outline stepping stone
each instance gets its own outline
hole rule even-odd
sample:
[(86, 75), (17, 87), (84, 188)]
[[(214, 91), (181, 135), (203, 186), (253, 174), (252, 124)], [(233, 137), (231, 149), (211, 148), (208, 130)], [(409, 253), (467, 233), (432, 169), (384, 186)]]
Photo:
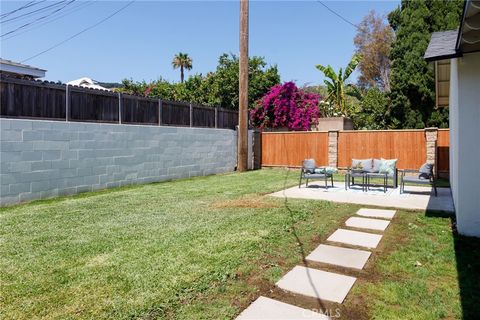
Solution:
[(296, 266), (276, 283), (276, 286), (284, 290), (303, 295), (319, 299), (338, 303), (342, 303), (348, 293), (356, 280), (356, 277), (347, 276), (300, 266)]
[(382, 235), (373, 234), (364, 232), (355, 231), (343, 229), (337, 229), (326, 241), (330, 241), (342, 243), (359, 246), (370, 248), (376, 248), (382, 237)]
[(357, 211), (357, 215), (368, 217), (390, 219), (394, 217), (396, 210), (376, 209), (362, 208)]
[(375, 230), (384, 231), (388, 226), (390, 222), (390, 221), (385, 220), (373, 219), (369, 218), (351, 217), (345, 223), (346, 226), (351, 227), (368, 229)]
[(326, 315), (278, 301), (261, 296), (256, 300), (235, 319), (240, 320), (271, 320), (275, 319), (284, 320), (298, 320), (302, 319), (325, 320), (331, 319)]
[(370, 256), (371, 252), (356, 249), (352, 249), (333, 246), (321, 244), (311, 253), (305, 258), (311, 261), (331, 264), (339, 266), (357, 269), (362, 269)]

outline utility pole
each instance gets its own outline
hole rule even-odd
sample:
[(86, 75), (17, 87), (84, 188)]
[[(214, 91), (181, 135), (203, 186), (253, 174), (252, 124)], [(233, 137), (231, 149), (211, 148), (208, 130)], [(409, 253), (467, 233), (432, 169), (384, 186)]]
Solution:
[(237, 170), (241, 172), (248, 170), (248, 92), (248, 40), (249, 0), (240, 0), (240, 48), (239, 71), (239, 114), (238, 137), (238, 147)]

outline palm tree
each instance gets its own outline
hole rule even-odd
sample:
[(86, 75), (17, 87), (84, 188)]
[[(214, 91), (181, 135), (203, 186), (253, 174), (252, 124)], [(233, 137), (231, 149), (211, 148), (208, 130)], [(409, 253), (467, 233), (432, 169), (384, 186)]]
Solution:
[(192, 68), (192, 60), (188, 55), (187, 53), (182, 53), (180, 52), (174, 56), (174, 58), (172, 62), (172, 65), (174, 69), (180, 68), (181, 76), (181, 83), (185, 82), (184, 81), (184, 69), (189, 70), (193, 69)]
[(327, 88), (328, 95), (326, 100), (332, 104), (336, 108), (346, 117), (348, 113), (346, 102), (346, 95), (358, 95), (358, 91), (356, 87), (350, 84), (346, 84), (346, 81), (358, 65), (360, 61), (360, 55), (354, 55), (349, 63), (345, 69), (345, 72), (341, 67), (337, 74), (330, 65), (325, 66), (321, 65), (317, 65), (316, 68), (320, 70), (329, 80), (325, 79), (324, 82), (326, 84)]

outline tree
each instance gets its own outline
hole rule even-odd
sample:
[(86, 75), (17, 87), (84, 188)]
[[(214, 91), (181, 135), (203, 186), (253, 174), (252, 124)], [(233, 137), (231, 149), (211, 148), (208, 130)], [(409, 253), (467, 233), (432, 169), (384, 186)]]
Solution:
[(182, 53), (180, 52), (174, 56), (174, 58), (172, 62), (172, 65), (174, 69), (180, 68), (181, 82), (182, 84), (184, 81), (184, 69), (189, 70), (193, 69), (192, 68), (192, 59), (186, 53)]
[(390, 58), (392, 62), (391, 71), (391, 90), (389, 97), (391, 101), (387, 114), (389, 121), (388, 126), (395, 128), (421, 128), (434, 125), (443, 127), (448, 125), (448, 109), (435, 110), (434, 76), (433, 67), (426, 62), (423, 56), (428, 45), (432, 32), (458, 28), (463, 2), (459, 0), (445, 1), (402, 0), (400, 6), (389, 14), (388, 18), (396, 36), (391, 49)]
[(316, 68), (320, 70), (329, 80), (325, 79), (324, 82), (326, 85), (328, 93), (326, 100), (339, 110), (339, 112), (345, 116), (348, 116), (349, 111), (348, 110), (346, 94), (351, 94), (356, 91), (355, 87), (346, 83), (346, 81), (359, 63), (360, 59), (359, 55), (354, 55), (344, 71), (341, 67), (337, 75), (330, 65), (325, 66), (321, 65), (317, 65)]
[[(219, 100), (219, 105), (225, 108), (238, 110), (239, 100), (238, 94), (239, 78), (239, 60), (237, 56), (232, 54), (224, 54), (219, 58), (219, 62), (215, 72), (210, 79), (211, 86)], [(259, 99), (272, 87), (280, 82), (280, 77), (276, 65), (268, 67), (263, 57), (254, 56), (249, 58), (249, 89), (248, 94), (249, 108), (253, 107), (255, 102)]]
[(360, 73), (358, 80), (360, 87), (367, 88), (376, 87), (383, 91), (390, 92), (390, 61), (389, 56), (392, 42), (394, 38), (394, 34), (392, 29), (385, 21), (384, 17), (377, 15), (372, 9), (368, 15), (364, 17), (361, 23), (359, 24), (357, 33), (354, 39), (354, 44), (356, 48), (356, 53), (362, 57), (358, 66)]
[(269, 90), (269, 92), (256, 103), (256, 107), (250, 111), (250, 117), (252, 125), (261, 128), (287, 128), (290, 130), (305, 131), (310, 130), (311, 126), (317, 124), (320, 113), (318, 106), (320, 98), (318, 94), (306, 92), (298, 87), (292, 82), (276, 85)]
[[(190, 76), (181, 83), (171, 83), (161, 78), (149, 84), (145, 82), (133, 82), (133, 80), (123, 80), (123, 88), (117, 89), (117, 91), (134, 94), (145, 95), (145, 91), (150, 88), (148, 96), (169, 100), (182, 101), (201, 104), (205, 105), (218, 106), (229, 109), (238, 110), (239, 93), (238, 88), (238, 78), (239, 63), (238, 58), (234, 55), (224, 54), (220, 56), (217, 68), (214, 72), (210, 72), (205, 75), (197, 74)], [(280, 82), (280, 77), (276, 66), (268, 66), (263, 57), (251, 57), (249, 60), (249, 107), (253, 108), (255, 102), (263, 96), (272, 87)]]
[(378, 130), (387, 129), (387, 120), (385, 116), (388, 106), (389, 100), (387, 94), (376, 87), (366, 89), (362, 96), (360, 103), (360, 110), (362, 110), (351, 117), (354, 124), (355, 129)]

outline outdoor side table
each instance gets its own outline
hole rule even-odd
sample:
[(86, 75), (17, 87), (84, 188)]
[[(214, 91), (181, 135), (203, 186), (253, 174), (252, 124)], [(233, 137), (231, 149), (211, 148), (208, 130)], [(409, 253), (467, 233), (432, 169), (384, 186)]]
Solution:
[(366, 189), (368, 190), (370, 186), (374, 186), (370, 183), (370, 179), (373, 178), (379, 178), (383, 179), (383, 186), (384, 192), (385, 194), (387, 190), (388, 174), (386, 173), (367, 172), (366, 174), (365, 172), (366, 178)]
[(366, 172), (362, 170), (349, 170), (345, 176), (345, 191), (353, 185), (355, 185), (354, 180), (356, 178), (362, 178), (362, 184), (361, 182), (362, 190), (362, 191), (366, 191)]

